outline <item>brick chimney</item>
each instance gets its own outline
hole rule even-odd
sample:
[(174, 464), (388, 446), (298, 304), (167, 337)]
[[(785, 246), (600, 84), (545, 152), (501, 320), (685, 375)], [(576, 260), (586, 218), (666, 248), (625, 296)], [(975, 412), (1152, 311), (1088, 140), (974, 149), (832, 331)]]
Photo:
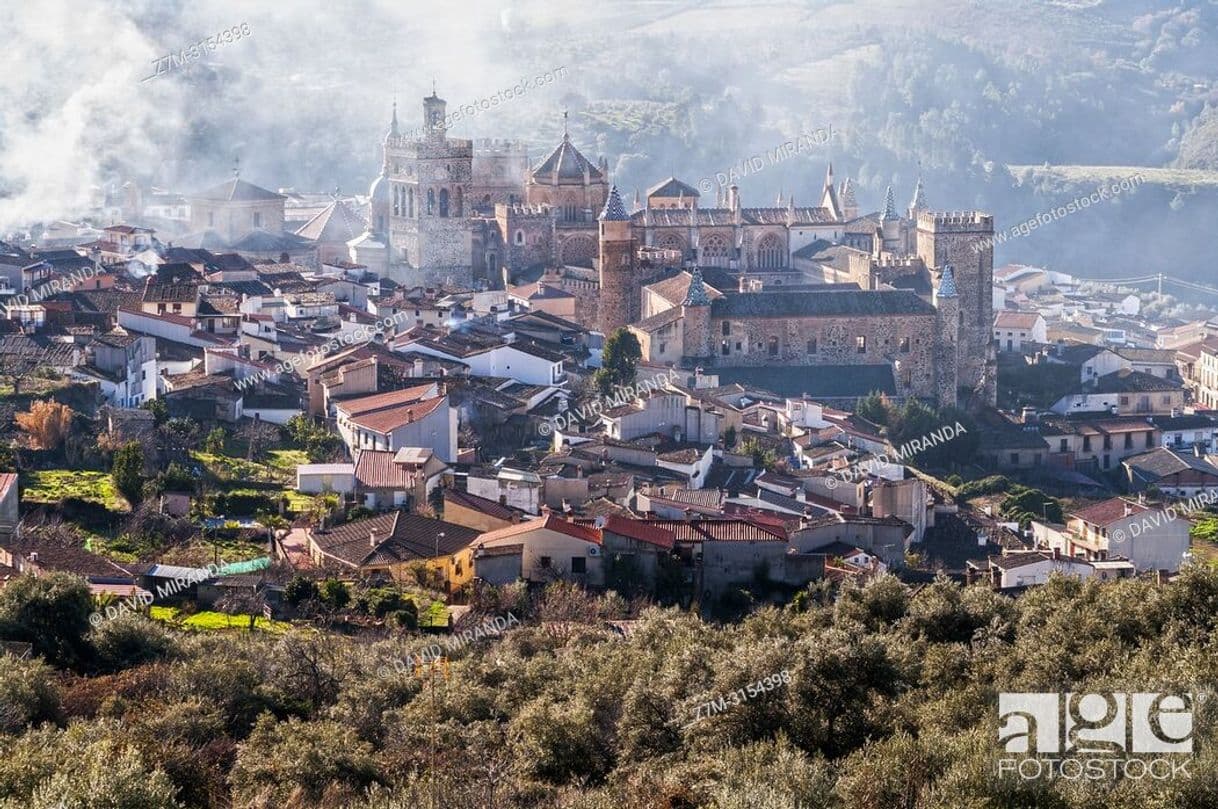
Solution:
[(369, 540), (371, 548), (375, 549), (378, 543), (376, 531), (374, 529), (369, 531)]

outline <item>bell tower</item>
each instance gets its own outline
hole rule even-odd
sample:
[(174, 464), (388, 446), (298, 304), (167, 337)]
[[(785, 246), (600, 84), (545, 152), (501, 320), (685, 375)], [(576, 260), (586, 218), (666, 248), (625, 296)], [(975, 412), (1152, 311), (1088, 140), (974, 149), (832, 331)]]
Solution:
[(639, 292), (634, 287), (634, 241), (631, 221), (615, 185), (611, 187), (598, 223), (599, 233), (599, 254), (598, 267), (600, 284), (599, 317), (602, 332), (606, 335), (636, 320)]
[(433, 93), (423, 99), (424, 126), (429, 137), (443, 139), (446, 134), (446, 101), (438, 97), (433, 83)]

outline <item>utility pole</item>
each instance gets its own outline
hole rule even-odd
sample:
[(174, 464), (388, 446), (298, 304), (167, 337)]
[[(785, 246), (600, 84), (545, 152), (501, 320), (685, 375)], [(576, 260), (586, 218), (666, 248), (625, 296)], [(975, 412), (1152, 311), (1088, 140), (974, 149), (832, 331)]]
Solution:
[(437, 673), (446, 682), (450, 675), (449, 661), (447, 657), (442, 656), (437, 659), (425, 662), (416, 662), (414, 670), (414, 676), (421, 681), (427, 680), (430, 684), (431, 694), (432, 731), (430, 741), (429, 765), (430, 771), (429, 776), (431, 796), (430, 809), (438, 809), (436, 757), (436, 739), (438, 724), (438, 710), (436, 700), (436, 679)]

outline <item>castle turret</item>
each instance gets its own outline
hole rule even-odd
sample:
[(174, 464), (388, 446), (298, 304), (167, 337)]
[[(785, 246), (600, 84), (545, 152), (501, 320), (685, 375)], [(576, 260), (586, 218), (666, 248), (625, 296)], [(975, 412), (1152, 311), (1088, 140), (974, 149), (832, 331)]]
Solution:
[(936, 342), (934, 356), (935, 387), (937, 402), (940, 406), (955, 406), (957, 402), (959, 353), (960, 305), (953, 268), (949, 264), (943, 268), (934, 292), (934, 305), (936, 309)]
[(598, 221), (599, 237), (599, 260), (598, 265), (600, 284), (599, 309), (601, 330), (606, 335), (636, 320), (640, 293), (635, 287), (634, 268), (634, 241), (631, 223), (615, 184), (610, 189)]
[(839, 194), (839, 202), (842, 207), (842, 212), (843, 218), (847, 221), (857, 218), (859, 214), (858, 205), (855, 192), (854, 185), (851, 179), (848, 177), (842, 181)]
[(703, 280), (700, 268), (694, 267), (691, 279), (686, 296), (682, 304), (682, 323), (683, 357), (701, 360), (711, 358), (713, 354), (711, 343), (711, 301)]
[(918, 215), (916, 239), (917, 254), (929, 268), (942, 274), (949, 265), (952, 270), (952, 283), (959, 300), (959, 386), (979, 390), (986, 403), (993, 404), (996, 398), (996, 377), (986, 369), (992, 352), (993, 294), (993, 217), (977, 211), (947, 213), (924, 211)]
[(896, 252), (900, 249), (901, 221), (895, 207), (895, 200), (892, 186), (890, 185), (886, 188), (885, 199), (885, 207), (881, 223), (883, 246), (885, 251)]

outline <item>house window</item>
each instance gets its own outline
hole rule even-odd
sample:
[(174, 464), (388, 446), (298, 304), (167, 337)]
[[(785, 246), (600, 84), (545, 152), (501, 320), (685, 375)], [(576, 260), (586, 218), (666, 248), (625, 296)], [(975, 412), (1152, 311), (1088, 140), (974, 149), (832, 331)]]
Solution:
[(1119, 404), (1122, 406), (1127, 406), (1129, 403), (1129, 396), (1119, 396)]
[(724, 340), (725, 341), (721, 341), (721, 354), (724, 356), (729, 356), (730, 350), (728, 341)]
[(253, 212), (253, 228), (262, 228), (262, 216), (260, 212)]
[(1060, 439), (1059, 452), (1068, 452), (1068, 439)]
[(541, 556), (539, 560), (539, 566), (543, 569), (550, 569), (552, 565), (552, 560), (550, 556)]
[(1018, 452), (1010, 453), (1010, 463), (1013, 465), (1018, 465), (1020, 456)]
[(1124, 445), (1126, 449), (1133, 449), (1133, 437), (1132, 433), (1126, 433)]
[(1083, 443), (1083, 451), (1088, 452), (1092, 450), (1091, 440), (1091, 436), (1084, 436)]
[(768, 341), (768, 354), (771, 356), (778, 356), (779, 352), (779, 341), (777, 336), (771, 336)]
[(730, 336), (730, 322), (724, 321), (721, 327), (721, 332), (723, 336)]
[(817, 353), (818, 349), (817, 338), (815, 337), (810, 337), (807, 341), (806, 353), (810, 355)]
[(1153, 439), (1153, 431), (1148, 431), (1145, 435), (1145, 447), (1150, 448), (1154, 446)]
[(1169, 394), (1164, 394), (1161, 398), (1161, 403), (1164, 405), (1172, 405), (1172, 396)]
[(867, 349), (866, 338), (865, 336), (857, 336), (856, 339), (856, 351), (861, 354), (866, 352)]
[(571, 572), (574, 574), (582, 574), (586, 573), (586, 559), (583, 557), (572, 557), (571, 564)]
[(910, 337), (901, 337), (899, 344), (899, 350), (903, 353), (909, 353), (910, 349)]

